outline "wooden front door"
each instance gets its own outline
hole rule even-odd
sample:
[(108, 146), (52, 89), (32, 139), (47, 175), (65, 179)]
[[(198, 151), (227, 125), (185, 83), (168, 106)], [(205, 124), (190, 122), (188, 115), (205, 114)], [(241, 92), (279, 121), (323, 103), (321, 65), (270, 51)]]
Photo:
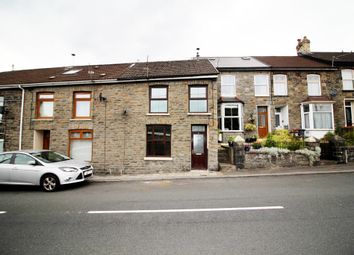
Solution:
[(50, 146), (50, 130), (43, 130), (43, 149), (44, 149), (48, 150)]
[(266, 137), (268, 133), (268, 110), (267, 106), (259, 106), (258, 108), (257, 106), (258, 124), (258, 136), (261, 138)]
[(207, 147), (207, 129), (205, 125), (192, 125), (192, 130), (191, 137), (192, 135), (191, 148), (191, 161), (192, 161), (191, 165), (192, 169), (207, 169), (208, 154)]

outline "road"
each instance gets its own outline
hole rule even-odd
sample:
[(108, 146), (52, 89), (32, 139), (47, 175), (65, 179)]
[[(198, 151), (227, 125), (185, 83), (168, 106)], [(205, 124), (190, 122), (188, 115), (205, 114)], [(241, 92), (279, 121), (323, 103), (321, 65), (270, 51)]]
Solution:
[(324, 175), (273, 177), (239, 178), (138, 182), (88, 183), (69, 187), (55, 193), (45, 193), (34, 187), (0, 186), (0, 254), (86, 254), (218, 254), (354, 254), (354, 174), (331, 174)]

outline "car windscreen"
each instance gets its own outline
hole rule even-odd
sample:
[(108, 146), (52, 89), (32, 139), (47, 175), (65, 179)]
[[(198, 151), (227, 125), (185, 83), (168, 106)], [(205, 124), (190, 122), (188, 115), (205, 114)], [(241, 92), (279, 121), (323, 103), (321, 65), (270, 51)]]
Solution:
[(40, 152), (36, 152), (30, 153), (31, 155), (40, 160), (46, 163), (51, 163), (65, 161), (70, 159), (70, 158), (55, 152), (51, 151), (44, 151)]

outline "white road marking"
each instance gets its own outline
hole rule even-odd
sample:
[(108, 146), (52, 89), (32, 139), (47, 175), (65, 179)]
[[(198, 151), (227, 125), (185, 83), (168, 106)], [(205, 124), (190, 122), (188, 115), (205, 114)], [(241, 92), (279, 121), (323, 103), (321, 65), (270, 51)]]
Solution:
[(121, 210), (99, 211), (89, 211), (86, 213), (91, 214), (132, 214), (153, 213), (171, 213), (192, 212), (209, 212), (230, 211), (246, 211), (267, 210), (277, 210), (284, 209), (284, 207), (282, 206), (263, 206), (259, 207), (245, 207), (223, 208), (211, 208), (189, 209), (174, 209), (152, 210)]
[(0, 214), (4, 214), (8, 212), (5, 211), (0, 211)]

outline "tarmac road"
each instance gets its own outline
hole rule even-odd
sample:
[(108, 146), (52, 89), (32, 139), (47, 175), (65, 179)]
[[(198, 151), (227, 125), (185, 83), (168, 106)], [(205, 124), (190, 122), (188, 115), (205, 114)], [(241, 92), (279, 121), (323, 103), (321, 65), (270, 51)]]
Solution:
[(0, 254), (175, 254), (340, 254), (354, 254), (354, 174), (342, 174), (270, 177), (148, 181), (99, 183), (95, 182), (72, 186), (55, 193), (43, 193), (36, 187), (0, 186)]

